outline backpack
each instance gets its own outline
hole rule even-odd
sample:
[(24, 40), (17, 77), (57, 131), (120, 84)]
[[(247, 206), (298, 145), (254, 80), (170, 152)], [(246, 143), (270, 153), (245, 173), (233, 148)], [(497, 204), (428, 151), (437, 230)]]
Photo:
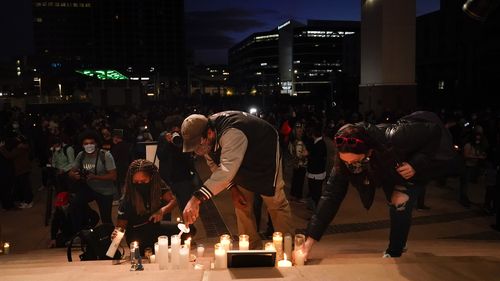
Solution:
[(68, 148), (72, 146), (71, 145), (67, 145), (65, 144), (62, 148), (63, 153), (67, 159), (68, 156), (67, 153)]
[(92, 229), (86, 229), (82, 230), (75, 235), (70, 241), (67, 248), (67, 256), (68, 262), (72, 262), (72, 250), (73, 244), (76, 238), (79, 237), (81, 242), (80, 247), (82, 252), (79, 256), (81, 261), (98, 260), (102, 260), (121, 259), (123, 255), (120, 251), (116, 252), (114, 257), (110, 258), (105, 255), (111, 243), (111, 235), (114, 230), (114, 226), (111, 224), (102, 224)]

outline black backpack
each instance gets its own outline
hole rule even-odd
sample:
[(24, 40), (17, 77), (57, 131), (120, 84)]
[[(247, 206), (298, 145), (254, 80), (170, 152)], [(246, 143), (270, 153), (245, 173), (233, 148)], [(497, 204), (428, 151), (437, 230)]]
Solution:
[(72, 262), (72, 249), (74, 240), (79, 236), (81, 243), (80, 248), (83, 253), (79, 255), (81, 261), (98, 260), (102, 260), (121, 259), (123, 255), (120, 251), (116, 252), (114, 257), (110, 258), (105, 255), (111, 243), (111, 235), (114, 230), (114, 226), (111, 224), (102, 224), (92, 229), (84, 229), (79, 232), (71, 239), (67, 249), (67, 258), (69, 262)]

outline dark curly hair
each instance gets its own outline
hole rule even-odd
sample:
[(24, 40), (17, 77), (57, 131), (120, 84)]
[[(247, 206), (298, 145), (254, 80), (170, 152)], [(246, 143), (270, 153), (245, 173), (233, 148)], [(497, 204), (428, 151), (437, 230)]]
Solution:
[(85, 139), (93, 139), (96, 143), (98, 147), (100, 147), (102, 142), (101, 143), (101, 139), (99, 135), (96, 131), (90, 130), (86, 130), (79, 135), (78, 140), (79, 138), (79, 143), (82, 144)]
[(144, 172), (150, 176), (150, 182), (151, 186), (150, 193), (151, 210), (155, 211), (159, 209), (161, 204), (160, 200), (162, 187), (166, 185), (161, 178), (157, 168), (152, 162), (145, 159), (138, 159), (133, 161), (130, 165), (126, 176), (125, 185), (125, 200), (129, 200), (136, 209), (137, 214), (142, 215), (148, 213), (144, 206), (144, 202), (142, 196), (133, 187), (133, 176), (138, 172)]

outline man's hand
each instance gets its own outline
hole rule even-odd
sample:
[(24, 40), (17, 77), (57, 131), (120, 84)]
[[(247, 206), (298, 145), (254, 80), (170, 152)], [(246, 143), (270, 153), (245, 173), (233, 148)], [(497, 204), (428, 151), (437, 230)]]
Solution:
[(184, 223), (187, 227), (188, 226), (192, 224), (196, 221), (199, 216), (199, 206), (201, 202), (198, 198), (197, 198), (193, 196), (191, 198), (186, 205), (183, 212), (183, 217)]
[(149, 221), (153, 221), (153, 223), (160, 222), (162, 220), (163, 216), (163, 208), (159, 208), (161, 209), (159, 210), (150, 216)]
[(245, 197), (241, 191), (239, 190), (237, 186), (233, 186), (231, 189), (232, 198), (234, 206), (239, 209), (243, 209), (247, 208), (247, 202)]
[(403, 178), (407, 180), (413, 177), (415, 174), (416, 173), (414, 169), (409, 163), (405, 162), (404, 162), (399, 166), (397, 167), (397, 171)]

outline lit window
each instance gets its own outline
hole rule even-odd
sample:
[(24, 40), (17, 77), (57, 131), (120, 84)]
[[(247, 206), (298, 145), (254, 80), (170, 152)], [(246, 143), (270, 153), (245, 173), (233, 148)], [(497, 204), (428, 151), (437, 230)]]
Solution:
[(46, 3), (49, 4), (46, 6), (51, 7), (55, 5), (53, 4), (55, 3), (51, 2)]
[(34, 20), (38, 23), (44, 22), (43, 21), (43, 19), (39, 17), (38, 17)]
[(445, 82), (441, 80), (441, 81), (438, 82), (438, 89), (440, 90), (444, 90), (445, 86)]
[(92, 6), (91, 5), (90, 3), (86, 3), (85, 6), (86, 7), (88, 8)]
[(41, 7), (42, 5), (42, 3), (38, 2), (36, 2), (35, 5), (37, 7)]

